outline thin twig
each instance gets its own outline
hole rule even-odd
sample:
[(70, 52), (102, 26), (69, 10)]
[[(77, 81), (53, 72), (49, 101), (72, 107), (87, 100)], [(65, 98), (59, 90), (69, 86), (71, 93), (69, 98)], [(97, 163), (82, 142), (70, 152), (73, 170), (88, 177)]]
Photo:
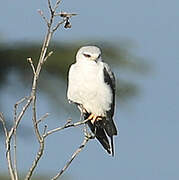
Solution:
[(14, 135), (14, 163), (13, 161), (14, 167), (14, 171), (15, 179), (18, 180), (18, 176), (17, 163), (17, 147), (16, 149), (17, 145), (17, 141), (16, 134), (16, 130), (15, 128)]
[(22, 103), (26, 100), (28, 100), (28, 98), (30, 97), (26, 96), (24, 97), (15, 103), (14, 108), (16, 112), (17, 110), (17, 106)]
[[(16, 147), (17, 143), (16, 130), (16, 129), (15, 127), (14, 132), (14, 139), (13, 137), (14, 141), (14, 162), (13, 163), (14, 167), (14, 171), (15, 179), (18, 180), (18, 176), (17, 165), (17, 148), (16, 150), (17, 146)], [(14, 127), (17, 119), (17, 111), (18, 105), (24, 101), (25, 99), (26, 98), (22, 98), (21, 100), (17, 102), (14, 106)]]
[[(58, 23), (54, 27), (53, 24), (54, 20), (56, 11), (60, 4), (61, 0), (56, 0), (56, 2), (54, 8), (52, 8), (51, 1), (52, 0), (48, 0), (48, 7), (50, 11), (50, 19), (46, 18), (42, 11), (38, 10), (39, 13), (46, 23), (47, 27), (47, 33), (44, 40), (41, 51), (37, 66), (35, 67), (31, 58), (27, 59), (31, 66), (33, 73), (33, 79), (30, 97), (26, 98), (27, 97), (23, 98), (14, 105), (14, 124), (12, 128), (11, 128), (9, 132), (6, 126), (5, 121), (5, 120), (1, 112), (0, 115), (0, 120), (2, 123), (6, 139), (5, 143), (6, 145), (6, 156), (8, 164), (8, 167), (11, 178), (11, 180), (18, 180), (16, 152), (16, 132), (20, 122), (26, 111), (30, 105), (31, 103), (32, 105), (32, 110), (33, 114), (32, 116), (35, 133), (39, 144), (39, 149), (30, 169), (29, 170), (26, 176), (26, 180), (32, 179), (31, 178), (33, 173), (35, 168), (36, 168), (39, 161), (43, 154), (44, 150), (44, 146), (45, 142), (44, 141), (45, 137), (53, 133), (54, 132), (59, 131), (59, 129), (52, 132), (53, 131), (46, 132), (47, 128), (47, 126), (45, 126), (43, 134), (41, 135), (39, 130), (38, 123), (40, 123), (47, 115), (37, 120), (36, 106), (37, 98), (36, 96), (37, 92), (37, 81), (38, 81), (41, 70), (44, 63), (53, 52), (52, 51), (47, 54), (47, 50), (51, 39), (53, 34), (58, 28), (61, 24), (66, 22), (65, 26), (67, 24), (68, 18), (62, 17), (64, 19)], [(18, 115), (17, 113), (17, 108), (19, 104), (25, 101), (26, 100), (27, 100), (26, 104), (22, 107), (22, 109)], [(12, 154), (11, 146), (12, 142), (12, 138), (14, 138), (14, 161), (12, 161), (12, 157), (11, 152)], [(78, 124), (79, 123), (72, 124), (67, 123), (63, 129), (68, 127), (77, 126)], [(84, 123), (79, 122), (81, 123), (79, 125)]]
[[(14, 135), (16, 134), (16, 130), (25, 112), (29, 106), (31, 102), (31, 98), (30, 96), (27, 102), (24, 107), (23, 107), (21, 112), (19, 114), (17, 118), (17, 113), (16, 111), (15, 113), (15, 120), (14, 125), (8, 133), (8, 131), (6, 127), (4, 118), (2, 118), (4, 116), (1, 116), (1, 120), (3, 125), (4, 130), (6, 137), (6, 157), (7, 159), (9, 172), (12, 180), (17, 180), (18, 176), (17, 176), (16, 165), (15, 160), (16, 162), (16, 157), (14, 157), (14, 168), (13, 166), (11, 152), (11, 140), (13, 136)], [(18, 104), (19, 104), (23, 102), (26, 98), (23, 98), (15, 104), (15, 112)], [(15, 141), (14, 152), (15, 154), (16, 152), (15, 153), (16, 150), (16, 143)]]
[(59, 27), (61, 25), (65, 22), (66, 22), (66, 19), (62, 19), (64, 20), (59, 21), (55, 27), (53, 28), (52, 32), (55, 32)]
[(59, 178), (65, 171), (69, 166), (75, 158), (83, 149), (86, 145), (91, 137), (86, 137), (86, 135), (82, 143), (76, 151), (74, 152), (69, 161), (67, 161), (67, 162), (63, 168), (59, 171), (60, 172), (56, 174), (51, 180), (55, 180)]
[[(5, 145), (6, 143), (6, 157), (8, 165), (9, 172), (12, 180), (17, 180), (18, 176), (17, 177), (17, 172), (15, 172), (15, 170), (13, 166), (11, 152), (11, 140), (20, 122), (20, 121), (22, 118), (25, 112), (29, 106), (31, 102), (32, 99), (30, 97), (27, 102), (24, 107), (23, 107), (21, 112), (19, 114), (17, 118), (17, 114), (15, 111), (15, 116), (16, 122), (15, 120), (14, 125), (8, 133), (8, 131), (6, 127), (4, 118), (1, 112), (0, 118), (2, 123), (6, 138)], [(15, 106), (16, 107), (18, 107), (16, 106), (25, 100), (23, 99), (22, 99), (16, 103)], [(14, 162), (16, 161), (14, 158)], [(16, 166), (16, 164), (13, 165)], [(16, 142), (15, 143), (16, 145)]]
[(11, 129), (8, 134), (8, 137), (11, 138), (14, 133), (14, 130), (17, 129), (18, 126), (24, 114), (31, 103), (32, 102), (32, 98), (31, 95), (28, 99), (27, 103), (25, 104), (18, 116), (14, 125)]
[(14, 169), (12, 164), (11, 151), (11, 147), (10, 140), (7, 136), (6, 141), (6, 158), (8, 163), (8, 167), (11, 178), (11, 180), (16, 180), (16, 175), (15, 177)]
[(39, 9), (38, 8), (38, 12), (42, 17), (46, 23), (49, 28), (49, 24), (48, 20), (43, 13), (43, 11)]
[(31, 58), (27, 58), (27, 61), (30, 63), (34, 76), (36, 72), (35, 73), (35, 68), (33, 62)]
[(42, 138), (40, 142), (39, 150), (38, 151), (34, 161), (33, 160), (32, 166), (28, 172), (25, 178), (25, 180), (30, 180), (35, 169), (39, 161), (43, 154), (44, 150), (44, 144), (45, 146), (44, 141), (44, 139)]
[(45, 134), (47, 130), (47, 127), (49, 126), (45, 125), (44, 128), (43, 134)]
[(49, 113), (47, 113), (43, 115), (37, 122), (37, 124), (41, 123), (43, 120), (49, 116)]
[[(13, 135), (15, 136), (13, 136), (14, 142), (14, 163), (13, 161), (14, 171), (15, 179), (18, 180), (18, 176), (17, 165), (17, 148), (16, 150), (17, 146), (17, 142), (16, 133), (17, 128), (16, 124), (17, 118), (17, 111), (18, 105), (22, 103), (26, 100), (28, 100), (29, 97), (25, 97), (21, 99), (15, 103), (14, 108), (14, 131)], [(11, 139), (8, 140), (11, 141)], [(11, 138), (10, 136), (9, 138)]]
[[(37, 120), (36, 107), (36, 97), (37, 85), (37, 81), (39, 77), (42, 67), (42, 66), (47, 59), (52, 53), (51, 51), (48, 55), (46, 55), (48, 47), (54, 31), (51, 31), (53, 21), (54, 17), (54, 14), (58, 5), (60, 4), (59, 0), (56, 3), (54, 10), (52, 8), (50, 0), (48, 0), (48, 6), (51, 13), (50, 19), (48, 24), (47, 27), (47, 33), (45, 37), (41, 51), (41, 52), (36, 70), (34, 75), (32, 87), (31, 94), (32, 100), (32, 104), (33, 118), (32, 116), (35, 133), (36, 136), (39, 144), (39, 149), (37, 153), (36, 157), (31, 167), (26, 176), (25, 180), (29, 180), (31, 177), (39, 161), (43, 154), (44, 150), (44, 138), (40, 133), (38, 125), (39, 121)], [(44, 132), (45, 133), (46, 129)]]
[(54, 8), (54, 12), (56, 12), (57, 8), (58, 8), (60, 3), (61, 3), (61, 0), (57, 0), (55, 5)]
[(1, 120), (5, 135), (6, 139), (5, 141), (6, 147), (6, 157), (8, 164), (8, 168), (11, 179), (12, 180), (16, 180), (14, 170), (12, 163), (11, 155), (10, 146), (10, 144), (11, 146), (10, 141), (7, 128), (6, 126), (4, 117), (2, 113), (0, 113), (0, 120)]
[(3, 128), (5, 135), (6, 139), (8, 137), (8, 133), (7, 128), (6, 126), (4, 117), (2, 113), (0, 111), (0, 120), (2, 123)]
[(43, 135), (44, 139), (45, 138), (51, 134), (53, 134), (54, 133), (62, 130), (70, 127), (76, 127), (86, 123), (86, 122), (90, 120), (87, 119), (86, 120), (77, 122), (75, 123), (68, 123), (61, 127), (60, 127), (50, 130)]
[(53, 53), (53, 51), (50, 51), (44, 59), (44, 62), (46, 62), (46, 61)]
[(55, 13), (54, 12), (53, 8), (52, 10), (51, 2), (52, 1), (48, 0), (48, 6), (51, 14)]
[(36, 111), (36, 93), (37, 85), (37, 81), (39, 77), (39, 75), (41, 71), (42, 66), (44, 62), (45, 54), (46, 56), (47, 49), (53, 33), (49, 30), (50, 28), (48, 27), (47, 35), (45, 37), (41, 52), (38, 64), (35, 72), (33, 81), (31, 94), (32, 98), (32, 105), (33, 117), (33, 121), (35, 132), (37, 138), (39, 143), (40, 143), (42, 139), (38, 128), (37, 118)]

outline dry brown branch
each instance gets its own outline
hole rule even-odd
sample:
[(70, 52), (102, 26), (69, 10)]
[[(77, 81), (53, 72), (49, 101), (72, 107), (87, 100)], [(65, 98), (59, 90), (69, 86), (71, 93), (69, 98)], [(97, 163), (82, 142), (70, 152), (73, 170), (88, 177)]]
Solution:
[(43, 11), (39, 9), (38, 8), (38, 12), (42, 17), (46, 23), (46, 24), (49, 28), (49, 24), (48, 20), (43, 13)]
[[(48, 7), (50, 11), (50, 17), (49, 21), (47, 20), (43, 14), (43, 12), (39, 10), (40, 14), (47, 24), (47, 33), (44, 40), (39, 59), (36, 69), (33, 71), (35, 72), (34, 75), (33, 80), (31, 93), (32, 101), (32, 110), (33, 114), (32, 117), (35, 134), (37, 138), (39, 145), (39, 149), (37, 153), (36, 157), (33, 163), (31, 168), (29, 170), (26, 177), (26, 180), (30, 179), (41, 157), (44, 151), (44, 140), (43, 133), (41, 136), (38, 125), (39, 121), (40, 120), (37, 120), (36, 106), (36, 102), (37, 96), (36, 98), (37, 86), (37, 81), (38, 81), (41, 70), (44, 63), (47, 59), (52, 53), (52, 51), (47, 54), (47, 50), (51, 39), (53, 34), (61, 24), (65, 22), (66, 21), (63, 21), (59, 23), (55, 26), (53, 26), (53, 22), (55, 17), (54, 15), (61, 1), (62, 0), (57, 0), (55, 5), (53, 9), (50, 0), (48, 0)], [(31, 61), (30, 62), (32, 67), (33, 67)]]
[(53, 12), (53, 10), (51, 5), (51, 1), (49, 0), (48, 1), (48, 5), (51, 15)]
[(12, 137), (16, 138), (16, 130), (25, 112), (29, 106), (31, 102), (32, 98), (30, 97), (29, 97), (26, 104), (24, 106), (18, 116), (17, 115), (17, 106), (24, 101), (25, 101), (26, 98), (23, 98), (15, 104), (14, 120), (14, 124), (12, 128), (11, 128), (9, 132), (8, 131), (6, 127), (5, 120), (1, 112), (0, 117), (2, 123), (5, 135), (6, 154), (6, 158), (7, 160), (9, 173), (12, 180), (17, 180), (18, 178), (16, 166), (16, 139), (15, 141), (14, 152), (15, 158), (14, 156), (14, 161), (12, 161), (11, 148)]
[[(15, 127), (14, 134), (14, 163), (13, 161), (14, 167), (14, 171), (15, 179), (18, 180), (18, 176), (17, 165), (17, 154), (16, 147), (17, 143), (15, 142), (17, 142), (16, 133), (16, 129)], [(14, 125), (15, 125), (17, 117), (17, 111), (18, 105), (26, 100), (26, 98), (22, 98), (21, 100), (17, 102), (14, 106)]]
[[(17, 168), (16, 145), (17, 141), (16, 136), (16, 131), (26, 111), (31, 104), (32, 106), (32, 117), (33, 125), (36, 137), (39, 144), (39, 148), (31, 167), (27, 173), (25, 180), (30, 180), (36, 167), (37, 167), (38, 163), (44, 152), (45, 138), (49, 135), (58, 131), (71, 127), (75, 127), (86, 123), (87, 120), (81, 122), (74, 123), (68, 122), (62, 127), (51, 130), (47, 132), (47, 126), (45, 126), (42, 134), (41, 134), (38, 126), (48, 115), (47, 113), (38, 120), (36, 110), (37, 94), (37, 89), (38, 81), (43, 65), (46, 61), (53, 53), (51, 50), (48, 54), (47, 51), (49, 44), (54, 32), (58, 29), (62, 23), (66, 29), (71, 27), (69, 20), (72, 16), (77, 14), (65, 13), (61, 13), (60, 17), (62, 18), (58, 23), (54, 25), (54, 18), (56, 18), (58, 13), (56, 12), (60, 4), (61, 0), (57, 0), (53, 8), (50, 0), (48, 0), (48, 7), (50, 11), (50, 17), (51, 18), (47, 19), (41, 10), (37, 10), (46, 23), (47, 27), (47, 31), (42, 47), (39, 59), (36, 67), (35, 67), (31, 58), (27, 58), (27, 60), (30, 64), (33, 72), (33, 76), (31, 92), (29, 97), (25, 97), (18, 101), (14, 106), (14, 124), (8, 132), (7, 126), (6, 128), (5, 120), (2, 113), (0, 113), (0, 120), (2, 123), (5, 135), (6, 152), (6, 156), (8, 165), (9, 173), (12, 180), (19, 180)], [(84, 142), (82, 144), (78, 149), (73, 155), (71, 159), (66, 166), (62, 169), (63, 171), (61, 174), (65, 171), (79, 152), (83, 149), (87, 142), (88, 142), (89, 138), (85, 138)], [(18, 105), (25, 101), (27, 101), (18, 115), (17, 111)], [(12, 142), (12, 138), (14, 143), (14, 158), (12, 161), (12, 152), (11, 148)]]
[(11, 139), (14, 133), (14, 130), (17, 129), (18, 126), (21, 120), (24, 115), (24, 114), (31, 103), (32, 101), (32, 97), (30, 96), (27, 101), (27, 103), (26, 103), (17, 117), (16, 121), (14, 125), (11, 129), (8, 134), (8, 138)]
[[(16, 133), (17, 127), (16, 122), (18, 118), (17, 117), (17, 111), (18, 105), (19, 105), (25, 101), (28, 100), (29, 97), (25, 97), (21, 99), (15, 103), (14, 108), (14, 127), (13, 125), (14, 131), (13, 135), (14, 143), (14, 163), (13, 161), (14, 173), (15, 179), (18, 180), (18, 176), (17, 163), (17, 158), (16, 147), (17, 149), (16, 143), (17, 145), (16, 140), (17, 142)], [(31, 59), (28, 60), (32, 62), (30, 62), (32, 67), (34, 67)], [(9, 137), (9, 143), (11, 143), (11, 137), (13, 136)]]
[(47, 113), (43, 115), (37, 122), (37, 124), (41, 123), (43, 120), (49, 116), (49, 113)]
[(69, 160), (68, 162), (67, 160), (67, 162), (63, 168), (58, 172), (60, 173), (58, 173), (52, 178), (51, 179), (51, 180), (55, 180), (59, 178), (65, 171), (69, 166), (75, 158), (83, 149), (86, 145), (88, 142), (90, 138), (91, 140), (91, 136), (85, 136), (85, 137), (82, 143), (79, 147), (73, 154)]
[(34, 75), (35, 75), (35, 68), (33, 62), (31, 58), (27, 58), (27, 60), (30, 64)]
[(2, 125), (5, 135), (6, 138), (8, 136), (8, 132), (6, 126), (4, 117), (2, 113), (0, 111), (0, 120), (2, 123)]
[(45, 138), (51, 134), (53, 134), (54, 133), (62, 130), (70, 127), (75, 127), (85, 124), (88, 120), (89, 119), (82, 121), (81, 121), (74, 123), (69, 123), (67, 122), (64, 126), (53, 129), (45, 133), (43, 136)]
[(25, 180), (30, 180), (34, 171), (37, 166), (38, 163), (40, 159), (43, 154), (44, 150), (44, 144), (45, 146), (44, 141), (44, 139), (42, 138), (40, 142), (39, 150), (38, 151), (34, 161), (33, 161), (32, 165), (25, 178)]
[(17, 163), (17, 149), (16, 151), (17, 144), (16, 131), (16, 130), (15, 128), (14, 135), (14, 160), (13, 165), (14, 163), (14, 171), (15, 179), (18, 180), (18, 176)]
[(60, 21), (59, 21), (55, 27), (53, 28), (52, 32), (54, 32), (58, 29), (60, 25), (66, 22), (66, 20), (64, 19)]
[(55, 5), (54, 8), (54, 13), (55, 13), (61, 2), (61, 0), (57, 0)]
[(15, 103), (14, 108), (14, 117), (16, 120), (17, 116), (16, 118), (17, 112), (18, 105), (22, 103), (26, 100), (28, 100), (29, 97), (26, 96), (24, 97)]
[(46, 61), (53, 53), (53, 51), (50, 51), (44, 59), (44, 62), (46, 62)]
[(6, 126), (4, 117), (2, 113), (0, 113), (0, 119), (2, 123), (3, 128), (5, 135), (6, 141), (5, 139), (6, 151), (6, 157), (8, 164), (8, 168), (11, 179), (12, 180), (16, 180), (15, 177), (14, 171), (12, 163), (10, 148), (10, 144), (9, 140), (8, 136), (9, 137), (7, 128)]

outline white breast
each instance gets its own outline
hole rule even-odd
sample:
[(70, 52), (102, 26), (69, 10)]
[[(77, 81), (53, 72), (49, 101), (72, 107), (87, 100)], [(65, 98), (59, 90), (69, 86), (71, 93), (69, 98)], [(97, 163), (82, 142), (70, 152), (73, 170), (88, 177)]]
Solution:
[(110, 109), (110, 105), (112, 102), (112, 93), (110, 88), (104, 81), (103, 69), (104, 67), (102, 62), (94, 63), (96, 62), (89, 62), (85, 63), (76, 63), (72, 65), (69, 72), (68, 87), (67, 96), (69, 100), (82, 104), (85, 109), (90, 113), (90, 112), (98, 116), (105, 116), (105, 112), (109, 110)]

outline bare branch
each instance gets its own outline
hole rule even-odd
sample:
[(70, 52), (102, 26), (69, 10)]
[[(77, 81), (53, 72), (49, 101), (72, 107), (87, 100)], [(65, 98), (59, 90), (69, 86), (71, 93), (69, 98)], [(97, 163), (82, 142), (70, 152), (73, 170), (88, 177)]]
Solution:
[(35, 134), (39, 143), (41, 142), (42, 138), (40, 134), (40, 132), (38, 126), (36, 114), (36, 95), (33, 96), (32, 104), (33, 114), (33, 119), (32, 117), (35, 131)]
[(77, 122), (75, 123), (69, 123), (67, 122), (64, 126), (53, 129), (44, 134), (43, 137), (45, 138), (51, 134), (53, 134), (54, 133), (62, 130), (70, 127), (76, 127), (86, 123), (86, 122), (90, 120), (87, 119), (86, 120)]
[[(14, 107), (14, 111), (16, 112), (17, 110), (17, 106), (22, 103), (26, 100), (28, 100), (28, 98), (30, 97), (26, 96), (24, 97), (15, 103)], [(15, 113), (15, 114), (16, 114), (17, 113)]]
[[(4, 131), (6, 136), (6, 157), (7, 159), (9, 172), (12, 180), (17, 180), (18, 178), (16, 163), (16, 130), (25, 112), (29, 106), (31, 102), (32, 98), (30, 96), (27, 102), (24, 107), (23, 106), (21, 113), (20, 111), (18, 118), (17, 115), (17, 111), (16, 113), (17, 107), (17, 105), (23, 102), (25, 99), (23, 98), (15, 104), (14, 109), (15, 107), (14, 121), (14, 125), (8, 133), (7, 129), (5, 125), (5, 122), (4, 117), (3, 119), (1, 114), (1, 120), (3, 124)], [(15, 154), (14, 161), (14, 168), (12, 163), (11, 148), (11, 140), (13, 136), (14, 134), (14, 156)]]
[(46, 61), (53, 53), (53, 51), (50, 51), (44, 59), (44, 62), (46, 62)]
[(43, 134), (45, 134), (47, 130), (47, 127), (49, 126), (45, 125), (44, 128)]
[(15, 128), (14, 135), (14, 162), (13, 163), (14, 167), (14, 171), (15, 179), (18, 180), (18, 176), (17, 165), (17, 141), (16, 134), (16, 130)]
[(34, 76), (36, 72), (35, 73), (35, 68), (33, 62), (31, 58), (27, 58), (27, 61), (30, 63)]
[[(39, 144), (39, 149), (37, 153), (36, 157), (32, 165), (32, 166), (28, 172), (26, 177), (25, 180), (29, 180), (31, 177), (44, 151), (44, 139), (43, 135), (41, 135), (39, 130), (38, 123), (42, 121), (45, 118), (41, 118), (39, 122), (39, 120), (37, 120), (36, 107), (36, 99), (37, 83), (42, 67), (42, 66), (47, 59), (52, 53), (52, 51), (46, 55), (48, 46), (54, 31), (58, 28), (58, 26), (55, 30), (51, 31), (52, 25), (54, 18), (54, 14), (60, 2), (61, 1), (57, 0), (57, 1), (53, 11), (50, 0), (48, 0), (48, 6), (50, 10), (51, 14), (50, 20), (48, 24), (46, 25), (48, 26), (47, 33), (45, 37), (41, 51), (41, 52), (36, 70), (35, 70), (32, 87), (31, 94), (32, 100), (32, 104), (33, 118), (32, 116), (35, 133), (36, 136)], [(46, 127), (44, 130), (44, 134), (46, 131)], [(46, 19), (45, 16), (41, 16), (45, 19)]]
[(9, 172), (12, 180), (16, 180), (16, 175), (15, 177), (14, 169), (12, 163), (10, 146), (11, 146), (10, 143), (10, 139), (8, 138), (6, 138), (6, 157), (7, 159)]
[(5, 139), (6, 149), (6, 156), (8, 164), (9, 173), (11, 177), (11, 180), (16, 180), (15, 177), (14, 171), (12, 163), (10, 148), (10, 140), (8, 134), (8, 130), (7, 130), (4, 117), (2, 113), (0, 113), (0, 120), (2, 123), (3, 129), (5, 134), (6, 140)]
[(14, 130), (17, 129), (18, 126), (24, 114), (31, 103), (32, 99), (31, 95), (28, 99), (27, 103), (26, 103), (22, 109), (22, 110), (19, 114), (16, 120), (15, 124), (11, 129), (8, 135), (9, 138), (11, 138), (14, 133)]
[[(14, 130), (14, 162), (13, 163), (14, 167), (14, 171), (15, 179), (18, 180), (18, 176), (17, 165), (17, 154), (16, 147), (17, 143), (16, 132), (16, 127)], [(19, 104), (22, 103), (25, 99), (26, 98), (22, 98), (21, 100), (17, 102), (14, 106), (14, 125), (15, 125), (17, 117), (17, 109)]]
[(71, 28), (71, 24), (69, 20), (71, 17), (76, 15), (78, 14), (74, 13), (60, 12), (62, 13), (58, 13), (53, 16), (59, 16), (63, 18), (63, 21), (59, 21), (59, 22), (53, 29), (54, 32), (61, 24), (65, 23), (64, 28)]
[(85, 136), (84, 140), (77, 150), (74, 152), (69, 161), (68, 160), (64, 167), (60, 170), (60, 172), (55, 175), (51, 180), (55, 180), (59, 178), (65, 171), (69, 166), (75, 158), (83, 149), (91, 138), (90, 136), (88, 137)]
[(49, 113), (47, 113), (41, 117), (37, 122), (37, 124), (38, 124), (43, 121), (43, 120), (49, 116)]
[(56, 12), (57, 8), (58, 8), (60, 3), (61, 3), (61, 0), (57, 0), (55, 5), (54, 8), (54, 12)]
[(32, 166), (28, 172), (25, 178), (25, 180), (30, 180), (35, 169), (39, 161), (43, 154), (44, 150), (44, 144), (45, 146), (44, 141), (44, 139), (42, 138), (40, 142), (39, 150), (38, 151), (35, 159), (32, 164)]
[(40, 14), (47, 25), (49, 28), (49, 24), (48, 20), (43, 13), (43, 11), (39, 9), (37, 10), (39, 14)]
[[(27, 98), (28, 97), (25, 97), (20, 100), (14, 105), (14, 125), (8, 133), (8, 131), (6, 127), (4, 118), (1, 112), (0, 115), (0, 119), (3, 125), (3, 128), (5, 133), (6, 139), (5, 144), (6, 142), (6, 155), (8, 166), (9, 172), (12, 180), (17, 180), (18, 178), (16, 159), (16, 130), (20, 121), (22, 118), (26, 110), (29, 106), (31, 102), (31, 98), (28, 99), (28, 101), (19, 114), (18, 118), (17, 115), (17, 107), (20, 103), (24, 102)], [(12, 164), (11, 149), (11, 140), (13, 136), (14, 134), (14, 161)], [(13, 166), (14, 164), (14, 168)]]
[[(28, 100), (29, 97), (25, 97), (21, 99), (15, 103), (14, 108), (14, 131), (13, 135), (15, 136), (13, 136), (14, 142), (14, 163), (13, 161), (14, 171), (15, 179), (18, 180), (18, 176), (17, 165), (17, 154), (16, 150), (17, 146), (16, 147), (17, 143), (16, 133), (17, 127), (16, 128), (17, 115), (17, 111), (18, 105), (22, 103), (26, 100)], [(28, 61), (32, 61), (31, 58), (29, 58), (30, 60)], [(11, 141), (11, 139), (8, 140)], [(33, 68), (33, 63), (32, 66)], [(9, 138), (11, 138), (10, 136)]]
[[(29, 97), (25, 97), (18, 101), (14, 106), (14, 124), (10, 130), (7, 129), (3, 115), (0, 112), (0, 120), (2, 124), (6, 139), (5, 141), (6, 147), (6, 155), (8, 166), (9, 172), (12, 180), (18, 180), (17, 162), (16, 143), (17, 143), (16, 134), (17, 129), (21, 120), (29, 106), (32, 104), (32, 118), (35, 134), (39, 144), (39, 148), (31, 167), (28, 172), (26, 176), (25, 180), (30, 180), (37, 165), (44, 152), (44, 146), (45, 144), (44, 139), (49, 135), (53, 133), (69, 127), (76, 127), (88, 121), (79, 122), (72, 124), (71, 121), (66, 124), (62, 127), (47, 132), (47, 126), (44, 127), (44, 130), (41, 135), (38, 124), (44, 120), (48, 115), (47, 113), (38, 120), (37, 115), (37, 109), (36, 105), (37, 101), (37, 89), (38, 81), (42, 67), (48, 58), (52, 55), (53, 51), (47, 52), (48, 47), (53, 34), (57, 30), (61, 24), (65, 23), (65, 28), (70, 28), (71, 26), (69, 19), (76, 14), (65, 13), (61, 13), (62, 20), (55, 25), (53, 25), (55, 15), (61, 1), (62, 0), (56, 0), (54, 8), (52, 7), (51, 0), (48, 0), (48, 7), (50, 11), (50, 19), (46, 18), (42, 10), (37, 10), (47, 25), (47, 31), (42, 47), (40, 56), (38, 62), (37, 66), (35, 66), (31, 58), (27, 58), (27, 60), (30, 64), (33, 72), (33, 80), (32, 84), (31, 93)], [(88, 138), (86, 139), (80, 147), (78, 151), (73, 155), (71, 161), (67, 165), (63, 171), (67, 168), (75, 157), (80, 152), (87, 142)], [(18, 114), (17, 111), (18, 105), (24, 102), (26, 99), (27, 101)], [(11, 148), (12, 140), (14, 140), (14, 152)], [(12, 160), (12, 151), (15, 158)]]
[(2, 123), (3, 128), (6, 138), (8, 135), (7, 127), (6, 126), (4, 117), (2, 113), (0, 111), (0, 120)]
[(64, 20), (59, 21), (55, 27), (53, 28), (52, 32), (55, 32), (59, 27), (61, 25), (66, 22), (66, 19), (62, 19)]
[(52, 1), (48, 0), (48, 6), (51, 14), (55, 13), (54, 12), (53, 8), (52, 10), (51, 2)]

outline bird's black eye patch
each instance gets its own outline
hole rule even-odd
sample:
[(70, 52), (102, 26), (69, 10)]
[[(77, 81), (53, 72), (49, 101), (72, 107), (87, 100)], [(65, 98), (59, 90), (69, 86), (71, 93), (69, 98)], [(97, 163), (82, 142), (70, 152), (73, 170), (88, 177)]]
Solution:
[(83, 55), (88, 58), (92, 57), (90, 56), (92, 55), (86, 54), (84, 53)]
[(101, 54), (99, 54), (98, 59), (101, 57)]

